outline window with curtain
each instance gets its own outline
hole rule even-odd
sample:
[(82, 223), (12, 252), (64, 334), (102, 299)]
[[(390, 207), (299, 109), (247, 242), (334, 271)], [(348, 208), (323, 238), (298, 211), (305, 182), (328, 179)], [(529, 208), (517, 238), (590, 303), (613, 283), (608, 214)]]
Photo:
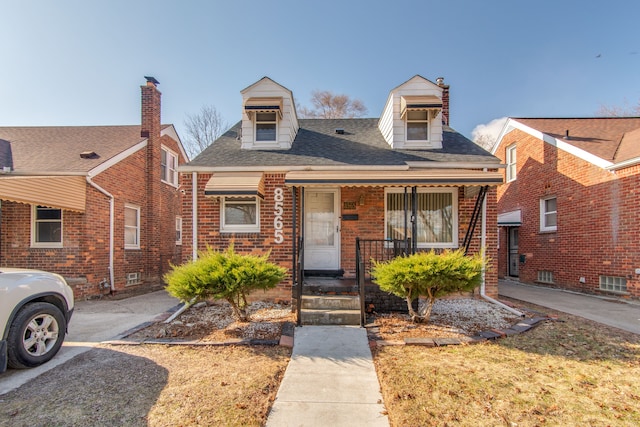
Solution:
[(411, 217), (412, 213), (412, 194), (408, 192), (406, 211), (405, 210), (405, 195), (403, 189), (389, 189), (386, 196), (386, 229), (385, 237), (392, 239), (405, 239), (405, 214), (407, 224), (406, 233), (408, 238), (415, 239), (418, 247), (458, 247), (457, 234), (457, 189), (446, 189), (434, 191), (433, 189), (418, 189), (416, 204), (416, 213), (417, 235), (412, 237)]

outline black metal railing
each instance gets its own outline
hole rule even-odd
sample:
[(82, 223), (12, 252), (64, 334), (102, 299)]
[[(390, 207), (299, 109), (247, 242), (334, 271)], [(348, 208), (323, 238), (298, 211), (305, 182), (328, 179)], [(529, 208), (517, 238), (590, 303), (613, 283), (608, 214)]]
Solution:
[(382, 262), (390, 260), (400, 256), (407, 256), (412, 252), (410, 239), (399, 240), (389, 239), (381, 240), (356, 238), (356, 281), (360, 302), (360, 310), (361, 314), (360, 319), (361, 326), (366, 325), (365, 296), (365, 284), (367, 279), (371, 279), (371, 270), (375, 262)]
[(297, 325), (300, 326), (302, 325), (302, 318), (301, 314), (302, 304), (302, 300), (304, 281), (304, 244), (303, 237), (300, 237), (298, 243), (298, 247), (296, 263), (294, 274), (294, 284), (296, 287), (296, 309)]

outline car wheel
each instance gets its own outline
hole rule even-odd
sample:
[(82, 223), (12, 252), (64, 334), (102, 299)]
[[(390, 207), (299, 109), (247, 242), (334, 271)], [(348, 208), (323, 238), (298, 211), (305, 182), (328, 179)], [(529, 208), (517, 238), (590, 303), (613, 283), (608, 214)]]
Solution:
[(29, 368), (37, 366), (46, 362), (55, 356), (64, 341), (66, 329), (66, 321), (60, 309), (52, 304), (44, 302), (34, 302), (26, 305), (18, 312), (11, 325), (7, 339), (8, 343), (8, 366), (14, 368)]

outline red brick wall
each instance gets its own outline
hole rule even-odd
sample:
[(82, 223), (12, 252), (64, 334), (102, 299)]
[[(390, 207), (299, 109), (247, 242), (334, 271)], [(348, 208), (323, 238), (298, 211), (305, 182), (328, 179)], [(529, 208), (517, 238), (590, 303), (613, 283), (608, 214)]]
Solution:
[[(554, 284), (558, 287), (591, 293), (599, 293), (599, 275), (626, 277), (629, 295), (640, 297), (639, 276), (635, 274), (635, 269), (640, 267), (640, 242), (638, 238), (638, 218), (640, 170), (636, 167), (614, 172), (607, 171), (516, 129), (504, 137), (495, 154), (504, 161), (506, 146), (517, 142), (517, 179), (500, 187), (498, 191), (498, 207), (500, 214), (518, 209), (522, 210), (522, 225), (519, 232), (519, 252), (527, 257), (525, 262), (519, 264), (519, 274), (522, 281), (531, 283), (536, 282), (540, 270), (553, 272)], [(539, 200), (547, 195), (557, 197), (558, 221), (557, 232), (541, 232), (539, 224)], [(506, 233), (501, 234), (500, 275), (506, 274)]]
[[(220, 204), (217, 198), (204, 197), (204, 187), (212, 174), (198, 174), (198, 243), (200, 251), (208, 245), (216, 249), (224, 250), (233, 241), (237, 252), (263, 252), (271, 249), (271, 260), (292, 271), (292, 195), (290, 190), (284, 186), (284, 174), (265, 174), (265, 199), (261, 204), (261, 233), (230, 234), (220, 233)], [(341, 215), (358, 214), (358, 221), (341, 221), (341, 264), (345, 277), (355, 277), (355, 237), (366, 239), (384, 239), (384, 189), (380, 187), (342, 187), (340, 204)], [(488, 192), (487, 227), (487, 253), (491, 260), (486, 275), (486, 293), (490, 296), (497, 297), (497, 258), (496, 253), (497, 237), (496, 214), (496, 192), (494, 187)], [(192, 249), (192, 223), (191, 216), (192, 174), (183, 174), (181, 178), (182, 186), (186, 193), (183, 199), (183, 219), (184, 229), (183, 260), (191, 259)], [(273, 209), (273, 196), (276, 186), (284, 189), (285, 200), (284, 227), (284, 243), (274, 244)], [(476, 193), (472, 192), (465, 198), (464, 188), (459, 188), (459, 243), (461, 244), (476, 201)], [(272, 297), (289, 301), (291, 297), (291, 278), (289, 278), (265, 298)], [(470, 252), (479, 251), (481, 226), (479, 221)], [(344, 202), (355, 202), (355, 209), (344, 209)], [(364, 195), (363, 204), (359, 202)]]

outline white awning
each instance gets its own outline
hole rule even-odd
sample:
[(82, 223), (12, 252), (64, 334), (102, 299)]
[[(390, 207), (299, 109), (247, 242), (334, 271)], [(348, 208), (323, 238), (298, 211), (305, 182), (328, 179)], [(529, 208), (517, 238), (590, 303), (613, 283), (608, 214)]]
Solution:
[(520, 226), (522, 222), (521, 219), (521, 210), (516, 210), (514, 211), (508, 212), (498, 215), (498, 226)]
[(256, 197), (264, 198), (264, 180), (262, 172), (231, 172), (227, 173), (215, 173), (209, 180), (205, 186), (205, 195), (216, 197), (224, 196), (237, 197)]
[(287, 173), (285, 177), (285, 184), (291, 186), (417, 186), (447, 186), (452, 185), (456, 186), (471, 185), (498, 185), (503, 182), (502, 173), (495, 171), (487, 172), (476, 170), (432, 169), (424, 170), (390, 171), (379, 170), (373, 171), (292, 171)]
[(86, 180), (84, 176), (0, 176), (0, 199), (10, 201), (29, 204), (38, 205), (81, 212), (85, 212), (86, 196)]
[(244, 108), (247, 113), (266, 112), (277, 112), (281, 118), (282, 117), (283, 103), (283, 97), (253, 97), (248, 99), (247, 99), (244, 105)]
[(430, 95), (432, 96), (401, 96), (401, 117), (404, 117), (407, 111), (433, 111), (436, 115), (442, 108), (442, 100), (436, 96)]

